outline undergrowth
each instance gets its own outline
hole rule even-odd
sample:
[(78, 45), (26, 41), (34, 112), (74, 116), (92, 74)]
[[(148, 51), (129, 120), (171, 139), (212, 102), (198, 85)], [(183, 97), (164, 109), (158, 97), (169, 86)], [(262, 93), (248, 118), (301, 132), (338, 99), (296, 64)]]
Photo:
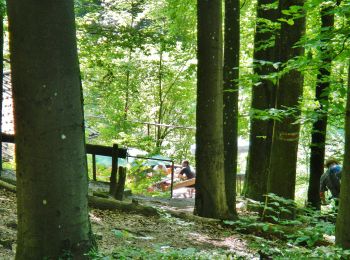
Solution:
[(97, 251), (93, 251), (89, 253), (89, 257), (94, 260), (98, 260), (103, 259), (103, 260), (116, 259), (147, 259), (151, 260), (164, 259), (179, 259), (183, 260), (198, 259), (223, 259), (227, 260), (234, 259), (244, 259), (243, 257), (234, 255), (234, 253), (223, 250), (199, 250), (195, 248), (191, 248), (179, 249), (167, 246), (156, 244), (151, 247), (147, 248), (139, 248), (135, 246), (125, 247), (116, 247), (111, 255), (106, 256), (102, 254)]
[[(291, 213), (289, 209), (293, 202), (277, 196), (269, 193), (268, 197), (273, 203), (273, 208), (268, 208), (275, 211), (272, 219), (274, 223), (263, 221), (260, 215), (250, 213), (236, 221), (224, 221), (225, 224), (232, 227), (238, 232), (250, 234), (251, 241), (249, 245), (251, 248), (258, 252), (263, 259), (350, 259), (350, 250), (343, 250), (334, 245), (335, 231), (335, 213), (331, 211), (325, 213), (308, 208), (295, 208), (296, 213), (295, 218), (289, 219), (284, 219), (281, 217), (284, 212)], [(264, 212), (265, 204), (254, 201), (250, 201), (254, 205), (257, 212)]]

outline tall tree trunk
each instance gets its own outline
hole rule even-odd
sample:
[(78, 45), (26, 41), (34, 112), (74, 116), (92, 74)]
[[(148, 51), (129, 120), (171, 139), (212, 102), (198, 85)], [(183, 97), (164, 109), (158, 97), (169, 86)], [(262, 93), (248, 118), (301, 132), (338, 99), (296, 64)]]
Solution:
[(129, 48), (128, 61), (128, 67), (126, 73), (126, 83), (125, 96), (124, 113), (124, 120), (127, 121), (128, 117), (129, 108), (130, 104), (130, 89), (129, 91), (130, 85), (130, 67), (132, 51), (132, 48)]
[[(125, 101), (124, 110), (124, 118), (125, 122), (128, 118), (128, 115), (130, 103), (130, 92), (129, 88), (130, 84), (130, 73), (131, 75), (130, 69), (130, 65), (132, 57), (133, 48), (131, 45), (128, 50), (128, 61), (126, 75)], [(135, 16), (138, 14), (133, 12), (131, 14), (131, 21), (129, 26), (133, 29), (134, 25)], [(131, 1), (131, 7), (133, 10), (134, 6), (134, 2), (132, 1)], [(136, 5), (137, 7), (137, 2)]]
[(259, 82), (252, 87), (252, 103), (251, 107), (253, 111), (253, 115), (251, 119), (250, 138), (250, 142), (248, 158), (247, 173), (245, 180), (245, 186), (244, 190), (245, 196), (251, 199), (259, 201), (263, 201), (267, 190), (267, 183), (269, 168), (272, 140), (273, 120), (264, 120), (260, 119), (254, 115), (254, 111), (275, 108), (276, 84), (271, 80), (263, 78), (275, 71), (271, 63), (276, 61), (277, 50), (275, 42), (276, 34), (275, 29), (271, 27), (270, 23), (275, 23), (277, 18), (277, 10), (271, 8), (267, 10), (266, 5), (274, 3), (276, 0), (258, 0), (257, 7), (257, 18), (254, 43), (254, 74), (259, 75)]
[[(280, 121), (275, 121), (273, 133), (273, 138), (271, 152), (271, 159), (270, 170), (267, 189), (268, 193), (273, 193), (279, 196), (289, 199), (294, 199), (296, 175), (297, 153), (299, 136), (300, 124), (295, 122), (300, 114), (299, 105), (299, 100), (302, 96), (303, 84), (303, 76), (298, 70), (292, 69), (282, 75), (278, 83), (278, 87), (276, 95), (276, 107), (284, 112), (287, 109), (294, 109), (294, 112), (286, 114)], [(295, 20), (292, 26), (282, 21), (281, 26), (280, 35), (277, 40), (279, 51), (279, 61), (285, 63), (291, 59), (304, 54), (304, 48), (300, 46), (294, 46), (304, 34), (305, 30), (305, 15)], [(280, 0), (279, 7), (280, 11), (288, 9), (292, 6), (298, 6), (303, 7), (304, 0)]]
[(84, 121), (82, 107), (82, 98), (75, 32), (74, 7), (72, 0), (59, 1), (49, 0), (38, 2), (34, 0), (24, 0), (22, 1), (8, 1), (12, 79), (15, 114), (18, 225), (16, 259), (58, 259), (61, 254), (68, 251), (72, 253), (74, 258), (83, 257), (91, 245), (91, 232), (88, 214), (87, 196), (88, 192), (88, 182), (84, 135)]
[(163, 102), (164, 104), (163, 95), (163, 44), (161, 41), (160, 46), (159, 62), (158, 81), (158, 92), (159, 104), (159, 108), (157, 114), (157, 118), (156, 135), (156, 148), (160, 150), (163, 141), (162, 138), (162, 131), (161, 133), (162, 128), (160, 124), (162, 123), (163, 115)]
[(347, 100), (345, 118), (345, 151), (344, 155), (342, 175), (341, 186), (340, 198), (339, 209), (336, 222), (336, 244), (341, 247), (345, 249), (350, 249), (350, 209), (349, 205), (350, 201), (350, 173), (349, 175), (350, 169), (350, 63), (349, 61), (348, 78), (348, 85)]
[(320, 66), (317, 77), (315, 98), (319, 104), (319, 108), (314, 111), (318, 114), (317, 121), (313, 122), (312, 133), (310, 163), (310, 175), (308, 193), (308, 201), (311, 206), (317, 209), (320, 209), (320, 197), (319, 192), (320, 182), (320, 178), (324, 171), (325, 145), (328, 114), (329, 93), (328, 89), (330, 85), (329, 77), (331, 72), (331, 63), (332, 61), (330, 45), (331, 37), (330, 33), (334, 26), (334, 18), (333, 7), (321, 8), (321, 29), (320, 33), (322, 43), (320, 57)]
[(237, 215), (236, 208), (236, 185), (237, 163), (237, 150), (238, 128), (238, 114), (239, 76), (239, 64), (240, 30), (240, 9), (239, 0), (225, 0), (225, 18), (224, 67), (224, 94), (223, 92), (224, 104), (223, 132), (224, 138), (224, 161), (226, 193), (227, 201), (229, 209), (233, 215)]
[(205, 217), (224, 219), (229, 217), (229, 212), (226, 199), (225, 187), (223, 135), (223, 112), (222, 49), (222, 7), (221, 0), (204, 1), (198, 0), (197, 3), (198, 7), (197, 11), (198, 23), (198, 48), (197, 53), (198, 57), (197, 92), (197, 102), (196, 161), (196, 168), (197, 172), (196, 185), (195, 214)]
[[(3, 62), (4, 36), (4, 28), (3, 30), (4, 24), (4, 19), (6, 7), (5, 8), (5, 3), (3, 0), (0, 5), (0, 20), (1, 18), (0, 25), (0, 133), (2, 133), (2, 126), (3, 120), (2, 122), (2, 117), (3, 109), (2, 111), (3, 103), (3, 85), (4, 69)], [(0, 177), (1, 175), (1, 171), (3, 170), (3, 166), (2, 164), (3, 160), (2, 158), (3, 152), (1, 136), (0, 137)]]

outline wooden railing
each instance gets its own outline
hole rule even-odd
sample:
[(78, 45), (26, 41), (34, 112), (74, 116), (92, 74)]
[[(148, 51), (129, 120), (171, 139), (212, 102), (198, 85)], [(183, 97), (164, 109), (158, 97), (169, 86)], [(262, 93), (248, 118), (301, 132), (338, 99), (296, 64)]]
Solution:
[[(90, 144), (86, 144), (86, 153), (88, 154), (92, 154), (92, 160), (93, 180), (97, 181), (96, 180), (96, 155), (108, 156), (112, 158), (112, 166), (110, 180), (110, 194), (115, 194), (117, 183), (118, 160), (118, 158), (124, 158), (124, 160), (127, 156), (127, 149), (125, 148), (118, 148), (118, 144), (114, 144), (112, 147), (99, 145)], [(2, 133), (1, 136), (1, 141), (4, 142), (11, 143), (15, 144), (15, 137), (14, 135)]]

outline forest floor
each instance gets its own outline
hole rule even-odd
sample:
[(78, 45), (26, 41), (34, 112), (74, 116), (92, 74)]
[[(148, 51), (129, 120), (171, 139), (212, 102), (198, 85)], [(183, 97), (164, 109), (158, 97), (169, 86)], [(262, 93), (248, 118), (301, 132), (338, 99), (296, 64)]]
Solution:
[[(246, 210), (246, 201), (237, 197), (237, 208), (240, 220), (233, 223), (227, 221), (221, 222), (192, 216), (194, 205), (194, 198), (180, 198), (182, 194), (175, 194), (178, 198), (159, 198), (139, 196), (127, 197), (126, 202), (136, 201), (140, 206), (151, 206), (158, 210), (159, 216), (146, 216), (139, 213), (129, 213), (118, 210), (106, 210), (90, 209), (90, 218), (94, 235), (99, 249), (89, 252), (89, 259), (190, 259), (311, 259), (350, 259), (350, 252), (340, 251), (334, 247), (334, 224), (323, 221), (324, 217), (315, 218), (302, 215), (299, 221), (292, 221), (285, 225), (276, 225), (259, 222), (255, 213)], [(16, 250), (17, 217), (16, 212), (16, 198), (15, 193), (0, 188), (0, 259), (14, 259)], [(102, 185), (91, 182), (90, 189), (107, 189)]]
[[(196, 258), (205, 259), (231, 259), (235, 258), (248, 259), (259, 259), (259, 255), (252, 249), (248, 247), (249, 236), (224, 228), (218, 223), (195, 221), (174, 217), (167, 213), (168, 210), (180, 212), (193, 212), (194, 199), (188, 198), (163, 199), (137, 196), (132, 198), (137, 200), (140, 205), (152, 206), (158, 209), (161, 215), (152, 217), (139, 214), (117, 211), (90, 209), (90, 218), (92, 227), (99, 249), (90, 253), (90, 259), (192, 259)], [(14, 259), (16, 248), (16, 231), (17, 227), (16, 200), (15, 194), (0, 188), (0, 259)]]

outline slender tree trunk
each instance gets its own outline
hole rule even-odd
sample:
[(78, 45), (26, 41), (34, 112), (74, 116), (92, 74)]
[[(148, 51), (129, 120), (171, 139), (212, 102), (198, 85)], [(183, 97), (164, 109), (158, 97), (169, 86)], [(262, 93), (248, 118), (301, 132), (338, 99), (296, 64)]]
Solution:
[(88, 187), (87, 166), (84, 142), (84, 123), (75, 31), (74, 8), (72, 0), (59, 1), (49, 0), (39, 2), (32, 0), (8, 1), (12, 79), (15, 113), (17, 190), (18, 224), (16, 259), (57, 259), (64, 251), (72, 253), (72, 258), (79, 259), (88, 251), (92, 243), (87, 203)]
[[(130, 104), (130, 92), (129, 88), (130, 84), (130, 65), (132, 56), (133, 48), (134, 47), (130, 46), (128, 52), (128, 61), (126, 75), (126, 83), (125, 96), (124, 115), (124, 120), (126, 121), (128, 117), (128, 113)], [(134, 26), (135, 15), (134, 13), (130, 14), (132, 15), (130, 24), (130, 28), (133, 28)], [(131, 3), (131, 8), (135, 7), (134, 6), (133, 0)]]
[(129, 49), (128, 62), (128, 67), (126, 73), (126, 82), (125, 97), (124, 114), (124, 120), (126, 121), (128, 118), (128, 113), (130, 104), (130, 89), (129, 91), (130, 85), (130, 70), (129, 65), (130, 67), (131, 58), (132, 48)]
[(223, 110), (222, 51), (222, 8), (221, 0), (203, 1), (197, 0), (198, 34), (198, 48), (197, 52), (198, 58), (197, 104), (196, 159), (196, 168), (197, 172), (196, 185), (195, 214), (204, 217), (208, 217), (224, 219), (229, 217), (229, 212), (227, 204), (225, 189), (224, 159), (223, 136)]
[[(289, 113), (283, 117), (280, 121), (276, 121), (274, 125), (272, 146), (271, 151), (271, 159), (270, 170), (267, 189), (268, 193), (273, 193), (279, 196), (289, 199), (294, 199), (296, 174), (297, 153), (299, 137), (300, 124), (295, 122), (300, 114), (299, 105), (299, 101), (302, 96), (303, 84), (303, 76), (298, 70), (293, 69), (283, 74), (278, 83), (276, 106), (279, 110), (293, 109), (294, 113)], [(304, 34), (305, 30), (305, 15), (295, 20), (292, 26), (283, 21), (281, 24), (280, 36), (277, 41), (279, 50), (279, 60), (284, 63), (291, 59), (304, 54), (304, 48), (300, 46), (294, 46)], [(280, 0), (279, 7), (280, 11), (288, 9), (292, 6), (303, 6), (304, 0)]]
[(350, 168), (350, 63), (349, 61), (348, 78), (348, 86), (347, 101), (345, 117), (345, 149), (343, 165), (341, 185), (340, 200), (339, 209), (336, 222), (336, 244), (344, 249), (350, 249), (350, 209), (349, 205), (350, 201), (350, 174), (349, 176)]
[(159, 108), (157, 114), (157, 121), (158, 125), (156, 127), (156, 146), (159, 150), (163, 142), (162, 138), (162, 131), (161, 133), (162, 128), (160, 125), (162, 121), (163, 117), (163, 106), (164, 102), (163, 97), (163, 43), (160, 43), (159, 65), (158, 78), (158, 90)]
[(319, 192), (320, 182), (320, 178), (324, 170), (325, 147), (328, 112), (328, 107), (329, 93), (328, 89), (330, 85), (329, 77), (331, 72), (331, 64), (332, 60), (330, 46), (331, 37), (330, 33), (334, 26), (334, 14), (332, 13), (333, 7), (321, 8), (321, 32), (320, 30), (322, 44), (320, 56), (321, 62), (317, 77), (316, 93), (315, 96), (319, 104), (319, 108), (314, 111), (318, 114), (317, 121), (313, 122), (312, 133), (310, 163), (310, 174), (308, 194), (308, 201), (311, 206), (317, 209), (320, 209), (320, 197)]
[(224, 156), (225, 178), (226, 191), (227, 201), (229, 209), (233, 215), (237, 215), (236, 208), (236, 185), (237, 163), (237, 150), (238, 128), (238, 114), (239, 76), (239, 58), (240, 36), (240, 29), (239, 25), (240, 19), (240, 9), (239, 0), (225, 0), (225, 31), (224, 54), (224, 91), (223, 95), (224, 101), (224, 116), (223, 120), (224, 138)]
[(254, 43), (254, 73), (260, 77), (259, 82), (252, 87), (252, 103), (251, 107), (253, 111), (253, 115), (251, 120), (250, 137), (250, 141), (247, 170), (247, 175), (245, 179), (245, 185), (244, 192), (245, 196), (251, 199), (259, 201), (263, 201), (267, 190), (267, 183), (269, 168), (272, 140), (273, 120), (264, 120), (260, 119), (254, 115), (254, 111), (259, 110), (267, 110), (275, 107), (276, 87), (272, 80), (263, 78), (276, 70), (270, 63), (276, 61), (277, 50), (275, 42), (276, 34), (275, 29), (271, 27), (270, 23), (275, 23), (277, 18), (277, 9), (267, 9), (265, 5), (274, 3), (276, 0), (258, 0), (257, 7), (257, 18)]

